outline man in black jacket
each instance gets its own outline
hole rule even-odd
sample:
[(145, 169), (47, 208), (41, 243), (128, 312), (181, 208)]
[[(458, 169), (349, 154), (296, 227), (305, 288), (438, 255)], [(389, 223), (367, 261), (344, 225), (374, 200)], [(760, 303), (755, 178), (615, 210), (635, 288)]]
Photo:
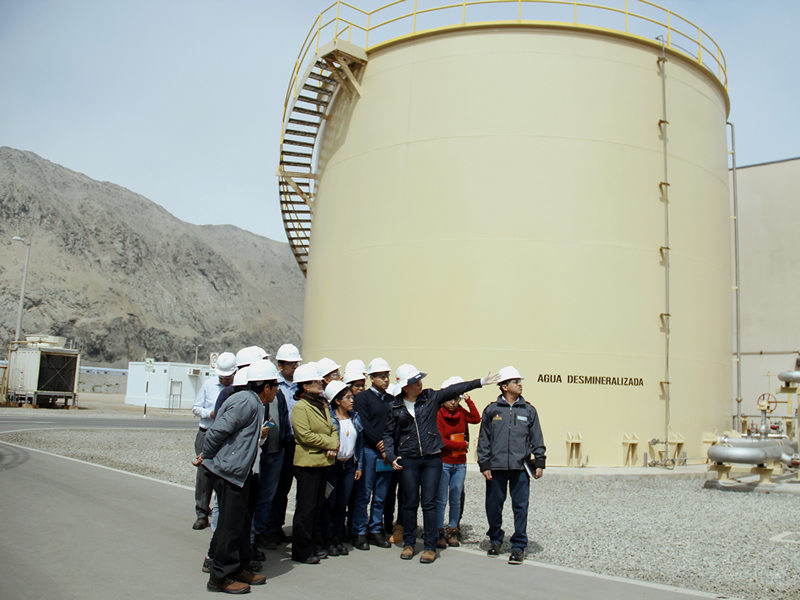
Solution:
[[(359, 393), (354, 400), (354, 409), (360, 417), (363, 426), (364, 446), (364, 463), (363, 476), (356, 489), (353, 519), (353, 544), (356, 549), (369, 550), (370, 543), (386, 549), (392, 545), (385, 539), (382, 530), (382, 519), (386, 496), (392, 475), (391, 468), (383, 462), (386, 457), (384, 450), (383, 433), (390, 406), (394, 398), (386, 393), (390, 378), (390, 366), (383, 358), (375, 358), (370, 362), (367, 370), (371, 380), (371, 388)], [(379, 462), (385, 465), (379, 470)], [(370, 512), (370, 496), (372, 499)]]
[(477, 452), (479, 467), (486, 480), (486, 511), (489, 524), (488, 535), (490, 539), (489, 556), (497, 556), (503, 541), (502, 512), (508, 488), (510, 489), (514, 519), (515, 531), (511, 538), (511, 552), (508, 564), (521, 564), (528, 541), (526, 530), (530, 488), (530, 477), (537, 479), (542, 476), (546, 458), (544, 442), (536, 409), (522, 398), (522, 377), (514, 367), (509, 366), (500, 370), (500, 380), (498, 384), (502, 393), (495, 402), (486, 407), (482, 417)]

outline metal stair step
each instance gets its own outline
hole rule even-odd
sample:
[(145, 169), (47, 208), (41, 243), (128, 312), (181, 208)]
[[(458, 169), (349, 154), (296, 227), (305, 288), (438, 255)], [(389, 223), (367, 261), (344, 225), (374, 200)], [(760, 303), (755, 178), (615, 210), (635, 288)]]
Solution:
[(286, 129), (285, 132), (287, 134), (307, 137), (316, 138), (317, 134), (316, 132), (309, 132), (297, 130), (290, 129)]
[(309, 163), (286, 161), (281, 160), (279, 165), (285, 166), (306, 167), (311, 168), (311, 164)]
[(291, 111), (294, 112), (311, 115), (323, 117), (324, 113), (319, 110), (310, 109), (299, 107), (295, 105)]
[(281, 149), (281, 155), (284, 156), (294, 156), (298, 157), (311, 158), (312, 154), (297, 152), (293, 151), (289, 151)]
[[(334, 85), (338, 83), (335, 79), (312, 71), (309, 75), (309, 78), (317, 80), (326, 83)], [(330, 69), (326, 65), (326, 70), (330, 71)]]
[(320, 100), (306, 96), (300, 95), (296, 98), (300, 101), (320, 106), (326, 106), (330, 103), (324, 100)]
[(293, 124), (298, 125), (310, 127), (318, 129), (321, 123), (318, 122), (308, 121), (294, 118), (290, 118), (288, 121), (289, 124)]
[(314, 142), (308, 142), (298, 141), (286, 138), (284, 138), (284, 145), (288, 144), (301, 147), (314, 148)]
[(312, 85), (307, 83), (303, 85), (302, 89), (316, 93), (320, 93), (324, 94), (328, 96), (333, 96), (333, 91), (323, 87)]

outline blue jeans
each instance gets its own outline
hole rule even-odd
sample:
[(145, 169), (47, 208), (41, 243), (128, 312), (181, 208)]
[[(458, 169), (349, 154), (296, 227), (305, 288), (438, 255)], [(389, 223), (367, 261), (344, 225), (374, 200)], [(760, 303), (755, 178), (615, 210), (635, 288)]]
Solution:
[(258, 495), (253, 520), (253, 530), (255, 534), (267, 533), (267, 525), (281, 473), (284, 455), (284, 450), (282, 449), (274, 453), (261, 452)]
[(337, 461), (330, 469), (328, 475), (328, 482), (333, 486), (333, 490), (326, 500), (320, 520), (320, 534), (328, 542), (332, 541), (341, 542), (344, 534), (344, 528), (347, 510), (352, 493), (356, 468), (355, 462), (352, 458), (346, 461)]
[(435, 550), (438, 538), (436, 497), (442, 472), (442, 461), (440, 453), (419, 458), (404, 458), (400, 464), (404, 467), (400, 472), (405, 503), (402, 522), (403, 530), (404, 546), (415, 546), (417, 535), (417, 513), (420, 502), (422, 506), (424, 533), (423, 539), (425, 550)]
[(528, 542), (526, 530), (529, 501), (529, 478), (525, 470), (491, 470), (492, 480), (486, 482), (486, 501), (485, 506), (489, 527), (487, 534), (492, 544), (501, 545), (505, 534), (502, 528), (502, 516), (503, 506), (506, 498), (507, 488), (510, 490), (515, 530), (510, 540), (512, 550), (524, 551)]
[[(358, 535), (365, 535), (367, 531), (376, 533), (380, 532), (385, 500), (392, 472), (388, 471), (377, 472), (377, 462), (382, 460), (381, 455), (371, 448), (364, 448), (363, 486), (359, 486), (358, 496), (355, 503), (353, 519), (353, 534)], [(371, 511), (370, 509), (370, 496), (372, 496)]]
[(464, 487), (466, 475), (466, 463), (454, 464), (443, 463), (443, 468), (438, 490), (437, 499), (437, 507), (438, 525), (440, 529), (445, 527), (444, 523), (445, 511), (449, 500), (450, 511), (449, 516), (449, 523), (448, 527), (452, 528), (457, 527), (461, 511), (461, 497)]

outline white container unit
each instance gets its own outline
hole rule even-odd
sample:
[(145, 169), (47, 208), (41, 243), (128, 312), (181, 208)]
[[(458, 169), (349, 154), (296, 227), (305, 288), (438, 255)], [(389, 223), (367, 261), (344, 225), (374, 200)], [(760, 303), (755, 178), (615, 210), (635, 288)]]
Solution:
[(77, 388), (80, 363), (80, 354), (78, 350), (67, 349), (47, 344), (38, 344), (34, 342), (27, 345), (20, 345), (12, 349), (9, 358), (5, 399), (10, 402), (40, 406), (53, 405), (62, 400), (65, 406), (76, 405), (77, 399)]
[[(205, 365), (163, 362), (130, 362), (128, 366), (128, 376), (125, 403), (130, 405), (143, 406), (181, 410), (190, 410), (199, 391), (206, 379), (216, 376), (212, 367)], [(145, 369), (150, 363), (152, 371)]]

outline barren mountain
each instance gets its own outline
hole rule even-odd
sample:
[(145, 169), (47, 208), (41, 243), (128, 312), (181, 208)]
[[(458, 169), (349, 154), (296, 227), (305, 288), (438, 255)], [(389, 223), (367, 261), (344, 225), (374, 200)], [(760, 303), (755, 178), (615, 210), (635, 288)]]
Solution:
[(30, 152), (0, 146), (0, 344), (7, 345), (14, 335), (25, 254), (24, 244), (10, 241), (16, 235), (32, 241), (21, 334), (50, 334), (68, 337), (83, 351), (83, 362), (123, 367), (130, 360), (142, 360), (146, 354), (159, 360), (193, 361), (195, 344), (202, 343), (200, 355), (258, 344), (272, 353), (282, 342), (300, 343), (305, 281), (287, 245), (228, 225), (197, 226), (181, 221), (150, 200), (112, 183), (100, 182), (50, 162)]

